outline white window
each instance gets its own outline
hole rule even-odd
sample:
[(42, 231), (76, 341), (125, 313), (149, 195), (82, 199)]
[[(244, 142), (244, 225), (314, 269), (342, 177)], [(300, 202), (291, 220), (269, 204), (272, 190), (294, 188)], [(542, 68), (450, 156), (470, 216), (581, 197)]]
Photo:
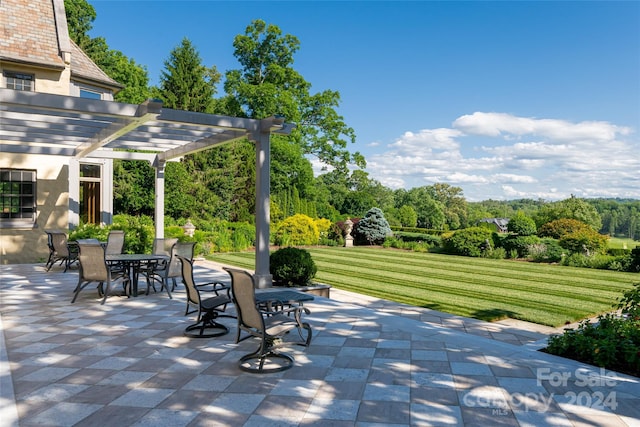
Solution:
[(0, 228), (8, 228), (17, 227), (34, 226), (36, 222), (37, 203), (36, 182), (36, 170), (10, 169), (1, 168), (0, 171)]
[(26, 91), (34, 91), (34, 75), (9, 71), (4, 71), (4, 75), (6, 83), (6, 87), (10, 89)]

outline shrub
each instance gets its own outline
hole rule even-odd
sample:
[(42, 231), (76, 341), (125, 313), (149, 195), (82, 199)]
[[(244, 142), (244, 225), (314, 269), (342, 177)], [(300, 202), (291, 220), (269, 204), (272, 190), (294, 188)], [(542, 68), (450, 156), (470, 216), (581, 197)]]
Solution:
[(614, 307), (621, 310), (622, 316), (607, 314), (598, 316), (598, 323), (592, 323), (587, 320), (581, 322), (576, 329), (566, 329), (564, 334), (551, 336), (548, 341), (547, 352), (553, 354), (636, 376), (640, 376), (640, 283), (634, 283), (632, 289), (625, 291)]
[(507, 254), (505, 249), (501, 247), (495, 247), (497, 248), (490, 249), (484, 252), (482, 256), (485, 258), (494, 259), (503, 259), (507, 258)]
[(327, 239), (329, 238), (329, 233), (331, 229), (332, 225), (331, 221), (329, 219), (323, 218), (318, 218), (314, 220), (314, 222), (318, 230), (320, 238), (320, 240)]
[(284, 219), (278, 226), (274, 238), (274, 243), (277, 245), (315, 245), (319, 242), (320, 235), (316, 224), (312, 218), (303, 214), (297, 214)]
[(556, 239), (559, 239), (569, 234), (585, 230), (593, 230), (588, 224), (574, 219), (567, 219), (565, 218), (552, 221), (541, 226), (538, 232), (538, 237), (548, 237)]
[(432, 247), (441, 246), (442, 240), (440, 236), (422, 233), (410, 233), (399, 231), (393, 233), (393, 237), (397, 238), (405, 242), (413, 242), (424, 243)]
[(472, 227), (464, 229), (458, 230), (452, 233), (442, 234), (442, 241), (445, 252), (452, 254), (478, 257), (482, 256), (483, 248), (486, 248), (486, 242), (492, 238), (492, 231), (482, 227)]
[(548, 238), (540, 239), (540, 243), (535, 244), (528, 246), (528, 252), (529, 256), (533, 261), (540, 262), (557, 262), (561, 261), (565, 251), (558, 243), (557, 239)]
[(637, 248), (632, 249), (629, 263), (629, 267), (628, 270), (632, 272), (640, 272), (640, 246), (635, 247)]
[(565, 235), (559, 239), (560, 246), (571, 252), (585, 253), (588, 255), (594, 253), (605, 253), (606, 251), (608, 241), (608, 237), (597, 232), (589, 228), (582, 230), (573, 232)]
[(124, 253), (150, 253), (152, 249), (153, 241), (155, 234), (153, 219), (147, 216), (134, 216), (123, 214), (114, 215), (113, 224), (109, 226), (100, 226), (93, 224), (82, 224), (70, 233), (69, 240), (74, 240), (88, 238), (95, 238), (101, 241), (106, 241), (110, 230), (123, 230), (125, 233)]
[(385, 218), (383, 212), (378, 208), (371, 208), (354, 228), (357, 240), (361, 240), (363, 239), (371, 245), (382, 243), (386, 237), (392, 234), (389, 224)]
[(388, 236), (381, 245), (385, 248), (391, 248), (411, 250), (411, 251), (424, 253), (429, 251), (431, 245), (425, 242), (413, 241), (404, 241), (403, 239), (399, 239), (393, 236)]
[(540, 238), (534, 235), (526, 235), (522, 236), (518, 235), (510, 235), (502, 241), (502, 245), (508, 253), (516, 253), (516, 258), (526, 258), (529, 254), (529, 247), (536, 244), (540, 243)]
[(589, 257), (581, 253), (573, 253), (569, 255), (562, 258), (560, 264), (564, 266), (570, 266), (575, 267), (586, 268), (590, 267)]
[(270, 255), (270, 272), (273, 277), (274, 284), (282, 286), (304, 286), (309, 284), (317, 272), (317, 268), (309, 252), (303, 249), (291, 247), (285, 247), (277, 250)]
[(249, 248), (255, 246), (255, 241), (256, 229), (255, 225), (244, 222), (240, 223), (228, 223), (228, 230), (231, 234), (232, 251), (241, 251)]

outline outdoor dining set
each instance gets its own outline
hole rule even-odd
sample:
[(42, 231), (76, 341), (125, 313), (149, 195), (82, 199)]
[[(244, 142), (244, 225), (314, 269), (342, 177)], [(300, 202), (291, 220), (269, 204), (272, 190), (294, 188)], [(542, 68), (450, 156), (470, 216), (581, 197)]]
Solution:
[[(230, 333), (229, 327), (217, 321), (218, 317), (231, 317), (237, 319), (236, 343), (252, 337), (260, 338), (260, 344), (257, 350), (240, 358), (239, 367), (244, 371), (258, 373), (277, 372), (291, 368), (295, 362), (292, 356), (276, 349), (291, 342), (282, 339), (292, 331), (297, 330), (299, 337), (292, 343), (309, 347), (312, 336), (311, 327), (301, 316), (310, 312), (303, 302), (313, 300), (313, 295), (293, 290), (255, 292), (257, 286), (253, 275), (247, 271), (228, 267), (223, 268), (230, 276), (230, 285), (220, 282), (197, 283), (194, 277), (194, 242), (179, 242), (177, 238), (154, 239), (152, 254), (123, 254), (125, 233), (120, 230), (111, 230), (105, 243), (95, 239), (82, 239), (70, 242), (63, 231), (47, 231), (50, 255), (45, 267), (48, 271), (57, 263), (64, 267), (65, 273), (74, 264), (78, 263), (78, 282), (73, 292), (71, 303), (75, 303), (81, 291), (91, 284), (97, 284), (97, 291), (102, 304), (116, 292), (129, 298), (139, 296), (138, 282), (144, 278), (147, 296), (151, 290), (157, 292), (156, 286), (170, 298), (178, 286), (178, 278), (185, 287), (187, 304), (185, 315), (197, 313), (196, 321), (185, 328), (184, 335), (195, 338), (211, 338)], [(227, 311), (231, 305), (235, 306), (235, 312)], [(122, 290), (118, 291), (116, 283), (121, 283)]]

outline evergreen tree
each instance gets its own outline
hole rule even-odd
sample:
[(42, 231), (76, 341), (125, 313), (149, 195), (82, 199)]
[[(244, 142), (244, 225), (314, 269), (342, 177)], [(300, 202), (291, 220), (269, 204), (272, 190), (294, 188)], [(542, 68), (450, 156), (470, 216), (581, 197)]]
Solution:
[(184, 38), (179, 46), (170, 53), (169, 59), (164, 62), (165, 69), (160, 74), (160, 86), (155, 91), (155, 95), (163, 101), (163, 106), (168, 108), (195, 112), (212, 113), (214, 109), (214, 95), (216, 91), (215, 85), (219, 82), (221, 76), (215, 67), (205, 67), (202, 63), (199, 53), (188, 38)]
[(355, 233), (365, 239), (370, 245), (382, 243), (386, 237), (392, 234), (389, 224), (385, 218), (383, 212), (378, 208), (373, 207), (365, 215), (357, 224)]

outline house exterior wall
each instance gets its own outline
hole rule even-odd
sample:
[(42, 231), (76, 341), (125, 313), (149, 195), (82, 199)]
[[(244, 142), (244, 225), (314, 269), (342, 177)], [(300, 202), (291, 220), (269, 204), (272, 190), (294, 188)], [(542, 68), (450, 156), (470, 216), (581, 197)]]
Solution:
[[(113, 100), (113, 96), (121, 86), (109, 77), (78, 47), (69, 38), (64, 6), (64, 0), (0, 0), (0, 32), (4, 33), (0, 40), (0, 87), (8, 87), (4, 73), (8, 71), (33, 75), (33, 92), (70, 96), (80, 96), (80, 87), (92, 89), (102, 93), (104, 100)], [(27, 155), (2, 152), (0, 156), (0, 168), (37, 170), (37, 194), (36, 223), (32, 226), (0, 228), (0, 264), (46, 262), (49, 253), (45, 230), (54, 229), (67, 230), (79, 223), (79, 161), (68, 157), (32, 154)], [(99, 161), (87, 159), (87, 162), (101, 162), (103, 169), (101, 222), (111, 223), (113, 204), (113, 166), (111, 160)]]
[(13, 228), (4, 228), (0, 230), (0, 264), (33, 263), (46, 262), (49, 253), (45, 231), (51, 229), (68, 230), (69, 216), (69, 158), (60, 156), (42, 155), (28, 155), (8, 153), (3, 153), (0, 159), (0, 167), (5, 168), (34, 169), (37, 174), (37, 211), (36, 222), (33, 227)]
[(57, 70), (45, 69), (21, 64), (13, 63), (6, 61), (0, 61), (0, 73), (2, 80), (2, 87), (6, 87), (6, 83), (4, 75), (4, 70), (9, 71), (25, 73), (34, 75), (34, 86), (35, 92), (63, 95), (69, 95), (71, 83), (70, 82), (70, 72), (68, 68), (64, 70)]

